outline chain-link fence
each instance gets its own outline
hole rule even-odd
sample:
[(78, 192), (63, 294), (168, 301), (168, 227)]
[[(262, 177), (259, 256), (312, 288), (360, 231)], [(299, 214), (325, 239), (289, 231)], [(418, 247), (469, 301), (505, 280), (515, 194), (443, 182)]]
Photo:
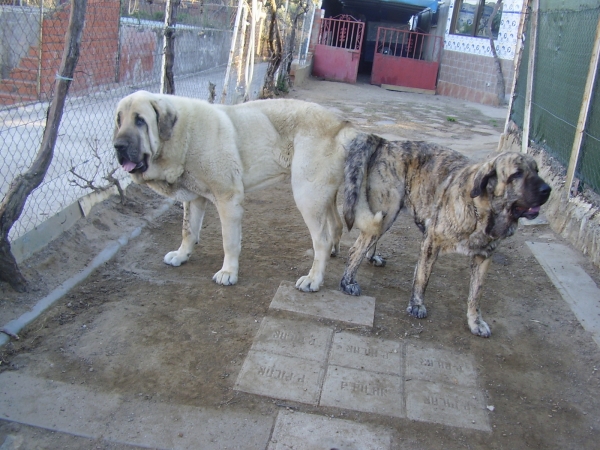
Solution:
[[(529, 138), (542, 147), (566, 169), (569, 165), (581, 110), (586, 98), (585, 88), (593, 55), (595, 39), (600, 13), (597, 2), (585, 1), (569, 7), (557, 1), (540, 2), (534, 65)], [(584, 137), (575, 169), (575, 187), (578, 192), (590, 191), (600, 194), (600, 95), (597, 76), (584, 131)], [(531, 26), (532, 20), (528, 20), (526, 35), (512, 110), (510, 118), (523, 130), (524, 126), (528, 66), (530, 55), (529, 41), (533, 33)]]
[[(14, 240), (85, 195), (106, 186), (112, 177), (126, 184), (128, 176), (117, 168), (112, 142), (114, 108), (119, 99), (139, 88), (159, 93), (162, 69), (164, 22), (167, 0), (88, 0), (85, 26), (81, 43), (80, 57), (66, 103), (52, 163), (42, 184), (30, 195), (20, 218), (11, 229), (9, 239)], [(29, 168), (40, 147), (46, 115), (62, 55), (71, 2), (64, 0), (2, 0), (0, 7), (0, 143), (0, 198), (4, 200), (12, 179)], [(180, 1), (176, 17), (174, 66), (175, 94), (229, 104), (258, 98), (261, 94), (269, 57), (267, 38), (269, 7), (255, 1), (221, 0)], [(302, 24), (307, 11), (314, 12), (314, 4), (295, 20), (299, 6), (290, 0), (288, 9), (278, 8), (280, 35), (289, 37), (291, 23)]]

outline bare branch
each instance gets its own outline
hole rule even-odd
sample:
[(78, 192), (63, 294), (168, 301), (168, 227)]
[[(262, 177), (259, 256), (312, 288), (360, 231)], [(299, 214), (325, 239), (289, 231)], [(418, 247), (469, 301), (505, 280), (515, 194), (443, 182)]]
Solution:
[[(89, 179), (77, 173), (75, 166), (72, 166), (69, 170), (77, 179), (71, 179), (69, 181), (72, 186), (76, 186), (84, 189), (88, 189), (98, 193), (110, 189), (113, 185), (116, 186), (120, 196), (120, 201), (123, 206), (126, 202), (125, 194), (119, 180), (113, 176), (118, 168), (116, 167), (106, 175), (101, 178), (109, 183), (107, 185), (99, 186), (94, 183), (94, 182), (102, 166), (102, 160), (99, 153), (97, 139), (95, 139), (93, 143), (89, 142), (90, 147), (92, 151), (92, 154), (96, 161), (96, 170), (91, 179)], [(77, 180), (82, 180), (83, 184)]]

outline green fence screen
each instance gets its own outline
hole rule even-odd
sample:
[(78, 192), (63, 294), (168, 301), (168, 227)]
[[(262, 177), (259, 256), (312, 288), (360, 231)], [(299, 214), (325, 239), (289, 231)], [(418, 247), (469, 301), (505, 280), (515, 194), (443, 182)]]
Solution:
[[(587, 8), (579, 10), (549, 9), (556, 6), (554, 2), (541, 2), (538, 21), (537, 50), (534, 73), (530, 133), (530, 139), (542, 147), (566, 167), (569, 162), (584, 93), (585, 85), (589, 69), (600, 12), (600, 8)], [(588, 119), (582, 148), (576, 171), (576, 176), (584, 186), (593, 189), (596, 193), (600, 193), (600, 95), (596, 86)], [(519, 70), (511, 118), (519, 127), (523, 128), (523, 123), (529, 52), (530, 21), (528, 21), (522, 60)]]

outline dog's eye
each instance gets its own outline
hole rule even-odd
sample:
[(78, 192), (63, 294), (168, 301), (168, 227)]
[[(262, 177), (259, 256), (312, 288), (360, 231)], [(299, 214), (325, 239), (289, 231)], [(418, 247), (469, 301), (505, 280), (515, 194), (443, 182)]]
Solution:
[(510, 182), (514, 180), (519, 179), (523, 177), (523, 171), (519, 170), (518, 171), (514, 173), (509, 177), (508, 182)]
[(141, 127), (145, 125), (146, 123), (145, 121), (142, 117), (138, 116), (137, 116), (135, 120), (135, 122), (136, 126)]
[(121, 123), (121, 117), (120, 113), (119, 113), (116, 118), (117, 127), (119, 127), (120, 129)]

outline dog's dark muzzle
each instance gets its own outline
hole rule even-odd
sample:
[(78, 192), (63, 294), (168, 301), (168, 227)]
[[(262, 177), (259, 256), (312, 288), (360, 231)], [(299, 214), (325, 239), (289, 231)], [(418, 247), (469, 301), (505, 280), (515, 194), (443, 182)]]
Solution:
[(124, 170), (132, 174), (145, 172), (148, 168), (147, 155), (140, 154), (136, 145), (133, 144), (129, 138), (117, 138), (113, 143), (116, 153), (117, 160)]
[(541, 206), (547, 202), (551, 192), (551, 187), (540, 179), (539, 183), (537, 183), (537, 188), (532, 190), (534, 195), (531, 196), (533, 197), (531, 204), (526, 206), (520, 205), (514, 205), (512, 210), (513, 216), (517, 219), (523, 217), (529, 220), (535, 219), (539, 214)]

